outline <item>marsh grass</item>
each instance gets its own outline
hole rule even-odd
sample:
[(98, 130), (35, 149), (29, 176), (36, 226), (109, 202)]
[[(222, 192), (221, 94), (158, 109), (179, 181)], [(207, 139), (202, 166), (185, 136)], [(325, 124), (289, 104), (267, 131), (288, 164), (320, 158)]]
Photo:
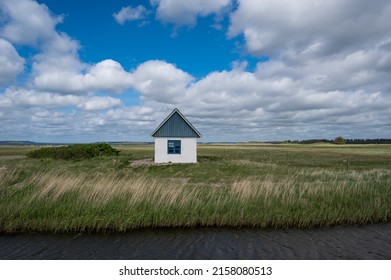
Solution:
[[(391, 169), (380, 160), (380, 166), (375, 164), (373, 158), (365, 156), (365, 165), (352, 165), (350, 171), (334, 164), (346, 155), (315, 150), (316, 154), (302, 152), (299, 156), (295, 150), (289, 151), (295, 157), (287, 157), (285, 148), (272, 150), (236, 147), (222, 153), (219, 146), (214, 149), (208, 146), (204, 151), (199, 164), (190, 164), (158, 166), (149, 166), (134, 168), (129, 167), (129, 157), (94, 159), (82, 162), (56, 161), (45, 163), (33, 159), (0, 160), (0, 231), (9, 233), (30, 231), (49, 232), (90, 231), (124, 231), (145, 227), (235, 226), (266, 227), (304, 227), (343, 224), (386, 222), (391, 221)], [(318, 166), (319, 158), (323, 159), (323, 165)], [(142, 150), (137, 154), (142, 157)]]

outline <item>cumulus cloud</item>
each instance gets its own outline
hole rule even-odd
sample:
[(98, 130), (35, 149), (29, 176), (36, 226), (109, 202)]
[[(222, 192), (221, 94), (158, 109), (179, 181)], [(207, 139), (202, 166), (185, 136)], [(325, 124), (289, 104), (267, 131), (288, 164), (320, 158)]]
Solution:
[(163, 61), (154, 60), (152, 61), (148, 61), (142, 64), (132, 73), (133, 81), (133, 87), (141, 93), (141, 97), (143, 101), (153, 100), (158, 102), (165, 103), (175, 104), (179, 102), (179, 100), (183, 99), (187, 87), (194, 79), (191, 75), (178, 68), (174, 65)]
[(82, 103), (77, 105), (78, 107), (88, 111), (104, 110), (113, 108), (122, 105), (122, 101), (118, 99), (107, 96), (103, 97), (96, 96), (83, 100), (83, 102)]
[[(237, 9), (230, 15), (229, 39), (242, 34), (248, 53), (257, 56), (267, 56), (269, 61), (259, 63), (254, 72), (245, 72), (246, 65), (234, 64), (234, 70), (212, 73), (190, 86), (187, 95), (192, 97), (192, 113), (203, 123), (221, 127), (233, 125), (253, 132), (267, 131), (270, 138), (280, 135), (294, 135), (298, 138), (316, 137), (322, 134), (327, 136), (336, 131), (359, 134), (355, 127), (363, 127), (371, 135), (385, 135), (383, 128), (391, 126), (386, 116), (390, 114), (388, 107), (391, 90), (391, 83), (388, 77), (391, 73), (391, 32), (388, 27), (391, 16), (391, 4), (387, 1), (379, 1), (374, 5), (365, 1), (344, 0), (340, 1), (306, 1), (294, 2), (287, 0), (258, 2), (250, 0), (239, 0)], [(240, 123), (236, 120), (241, 118), (247, 120)]]
[(243, 129), (242, 135), (248, 135), (251, 130), (256, 131), (264, 139), (281, 137), (302, 139), (321, 136), (333, 138), (333, 134), (338, 132), (353, 137), (362, 137), (362, 134), (371, 135), (386, 135), (384, 128), (390, 125), (389, 117), (391, 101), (389, 100), (391, 84), (388, 78), (389, 73), (385, 72), (383, 67), (384, 61), (388, 61), (389, 54), (375, 51), (353, 53), (347, 57), (337, 57), (328, 61), (312, 60), (313, 64), (307, 61), (300, 66), (284, 61), (277, 60), (259, 64), (254, 73), (238, 69), (213, 73), (189, 87), (190, 99), (185, 103), (192, 104), (191, 113), (199, 119), (204, 125), (207, 118), (214, 127), (232, 129), (231, 126)]
[[(248, 139), (275, 139), (284, 134), (286, 138), (295, 137), (299, 139), (315, 137), (334, 137), (334, 133), (350, 133), (359, 127), (365, 127), (368, 134), (384, 135), (383, 127), (390, 123), (388, 119), (391, 102), (383, 88), (390, 84), (386, 76), (376, 78), (376, 72), (359, 74), (367, 69), (369, 61), (376, 64), (385, 57), (372, 54), (364, 54), (358, 53), (343, 60), (334, 60), (322, 70), (317, 69), (316, 65), (306, 64), (301, 67), (293, 68), (281, 61), (271, 61), (259, 64), (255, 71), (249, 72), (242, 66), (226, 71), (214, 72), (196, 81), (187, 73), (171, 64), (161, 61), (152, 61), (142, 64), (132, 73), (135, 78), (134, 85), (140, 93), (145, 105), (155, 109), (154, 116), (160, 120), (174, 107), (182, 108), (200, 130), (204, 129), (206, 137), (222, 137), (233, 137), (232, 131), (240, 132), (235, 140), (240, 140), (242, 136)], [(349, 79), (332, 84), (327, 80), (329, 76), (337, 78), (342, 72), (333, 73), (334, 68), (339, 68), (343, 71), (350, 71)], [(124, 116), (112, 110), (111, 115)], [(359, 136), (351, 134), (351, 138)]]
[(213, 1), (207, 0), (181, 1), (183, 0), (154, 0), (150, 1), (157, 7), (156, 15), (158, 19), (164, 22), (168, 23), (172, 23), (178, 26), (186, 25), (191, 26), (195, 25), (197, 16), (206, 16), (211, 14), (215, 14), (220, 12), (231, 4), (231, 0), (217, 0)]
[(249, 53), (259, 55), (277, 55), (287, 50), (293, 50), (297, 52), (308, 50), (319, 56), (342, 52), (358, 48), (371, 46), (372, 42), (383, 39), (390, 36), (391, 31), (388, 27), (391, 14), (391, 3), (386, 0), (378, 0), (376, 4), (363, 0), (332, 0), (328, 1), (316, 0), (308, 0), (298, 1), (282, 0), (276, 1), (270, 0), (262, 1), (262, 5), (257, 0), (238, 0), (238, 8), (231, 14), (231, 23), (228, 35), (232, 37), (243, 33)]
[(4, 85), (15, 80), (18, 75), (22, 72), (24, 68), (24, 64), (25, 60), (21, 57), (19, 55), (12, 44), (5, 40), (0, 37), (0, 86)]
[(122, 9), (117, 13), (114, 13), (113, 16), (117, 23), (121, 24), (122, 25), (127, 21), (134, 21), (144, 19), (146, 18), (148, 13), (147, 9), (143, 6), (139, 5), (135, 7), (129, 6), (120, 8)]
[[(130, 76), (122, 67), (119, 63), (109, 59), (91, 65), (81, 62), (78, 55), (79, 47), (79, 43), (65, 34), (56, 30), (56, 25), (62, 21), (62, 17), (52, 15), (46, 6), (30, 0), (3, 0), (1, 6), (7, 19), (0, 34), (15, 44), (25, 45), (37, 48), (40, 52), (33, 59), (31, 78), (31, 82), (34, 87), (41, 91), (48, 91), (66, 94), (86, 94), (92, 91), (97, 91), (120, 92), (126, 90), (130, 85)], [(19, 64), (13, 66), (19, 69), (21, 61), (19, 59)], [(6, 44), (2, 41), (2, 46)]]
[(132, 80), (130, 73), (126, 72), (118, 62), (108, 59), (91, 66), (84, 66), (84, 75), (81, 70), (77, 72), (72, 68), (68, 71), (56, 67), (50, 68), (51, 64), (49, 62), (37, 65), (38, 72), (34, 79), (34, 84), (39, 90), (53, 91), (65, 93), (86, 93), (92, 91), (105, 90), (111, 92), (122, 92), (131, 86)]
[(0, 107), (4, 108), (8, 108), (21, 109), (27, 107), (57, 108), (66, 107), (71, 105), (75, 105), (79, 104), (81, 100), (80, 97), (69, 95), (65, 96), (61, 95), (58, 95), (46, 92), (38, 92), (34, 90), (26, 90), (22, 88), (10, 88), (12, 89), (7, 89), (3, 95), (0, 95)]
[(0, 3), (0, 7), (4, 12), (5, 19), (7, 23), (4, 27), (0, 29), (0, 34), (11, 42), (17, 44), (37, 45), (41, 39), (50, 39), (55, 33), (55, 26), (62, 21), (62, 16), (53, 16), (50, 12), (46, 5), (37, 3), (37, 2), (29, 0), (2, 0)]
[(3, 110), (12, 109), (39, 108), (49, 109), (62, 108), (73, 106), (88, 111), (92, 111), (110, 109), (122, 105), (122, 101), (118, 99), (107, 96), (89, 96), (67, 95), (57, 94), (49, 92), (42, 92), (34, 90), (27, 90), (23, 88), (8, 88), (0, 97), (0, 106)]

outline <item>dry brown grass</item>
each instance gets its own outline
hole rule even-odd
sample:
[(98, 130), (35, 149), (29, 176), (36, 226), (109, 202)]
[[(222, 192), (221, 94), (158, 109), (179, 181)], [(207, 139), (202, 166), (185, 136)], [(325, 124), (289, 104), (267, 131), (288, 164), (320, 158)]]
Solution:
[(105, 204), (116, 198), (125, 198), (129, 199), (129, 204), (136, 204), (146, 199), (153, 202), (158, 206), (163, 204), (167, 205), (180, 204), (187, 200), (187, 196), (183, 193), (185, 192), (186, 181), (169, 182), (147, 177), (143, 174), (133, 177), (120, 177), (116, 174), (110, 174), (106, 175), (100, 174), (87, 174), (83, 173), (75, 175), (65, 170), (57, 170), (49, 173), (47, 172), (38, 173), (27, 182), (26, 185), (34, 185), (39, 186), (38, 190), (30, 199), (31, 202), (37, 200), (45, 199), (49, 198), (54, 201), (59, 199), (68, 193), (77, 193), (81, 200), (93, 203)]
[[(90, 174), (82, 173), (75, 175), (66, 170), (57, 169), (50, 172), (39, 172), (21, 184), (26, 187), (31, 185), (38, 186), (38, 190), (30, 198), (30, 202), (45, 199), (57, 200), (69, 193), (77, 193), (80, 199), (93, 203), (105, 204), (116, 198), (127, 198), (130, 205), (136, 204), (142, 201), (147, 200), (157, 206), (188, 205), (192, 200), (197, 199), (205, 188), (198, 188), (191, 185), (187, 178), (167, 179), (161, 179), (153, 178), (145, 174), (140, 174), (136, 176), (126, 176), (120, 177), (116, 174), (106, 174), (94, 173)], [(244, 202), (261, 197), (266, 205), (276, 199), (283, 201), (288, 205), (295, 204), (299, 199), (315, 196), (344, 195), (348, 193), (353, 195), (374, 189), (369, 181), (375, 182), (391, 176), (391, 170), (371, 170), (363, 172), (354, 171), (339, 173), (328, 171), (312, 170), (306, 171), (300, 170), (287, 177), (277, 178), (271, 174), (258, 178), (239, 178), (225, 186), (217, 188), (208, 186), (208, 196), (220, 199), (219, 195), (224, 197), (228, 194), (232, 198)], [(19, 176), (19, 172), (15, 170), (9, 170), (4, 166), (0, 170), (0, 181), (12, 181), (13, 177)], [(222, 193), (221, 189), (227, 191)]]

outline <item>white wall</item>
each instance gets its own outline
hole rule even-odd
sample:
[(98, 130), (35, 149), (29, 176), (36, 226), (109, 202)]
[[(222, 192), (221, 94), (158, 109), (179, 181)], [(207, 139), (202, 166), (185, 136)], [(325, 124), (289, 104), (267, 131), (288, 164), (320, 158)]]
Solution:
[[(178, 163), (197, 163), (197, 138), (164, 138), (156, 137), (155, 140), (155, 163), (163, 163), (167, 162)], [(167, 140), (181, 140), (181, 154), (167, 154)]]

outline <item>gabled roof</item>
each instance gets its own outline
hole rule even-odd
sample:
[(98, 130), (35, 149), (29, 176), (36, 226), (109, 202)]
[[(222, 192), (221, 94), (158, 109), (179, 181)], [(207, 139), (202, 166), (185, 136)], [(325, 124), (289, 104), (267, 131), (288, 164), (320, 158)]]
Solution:
[(182, 114), (176, 107), (161, 124), (152, 132), (151, 136), (154, 137), (190, 137), (199, 138), (203, 136), (195, 128)]

